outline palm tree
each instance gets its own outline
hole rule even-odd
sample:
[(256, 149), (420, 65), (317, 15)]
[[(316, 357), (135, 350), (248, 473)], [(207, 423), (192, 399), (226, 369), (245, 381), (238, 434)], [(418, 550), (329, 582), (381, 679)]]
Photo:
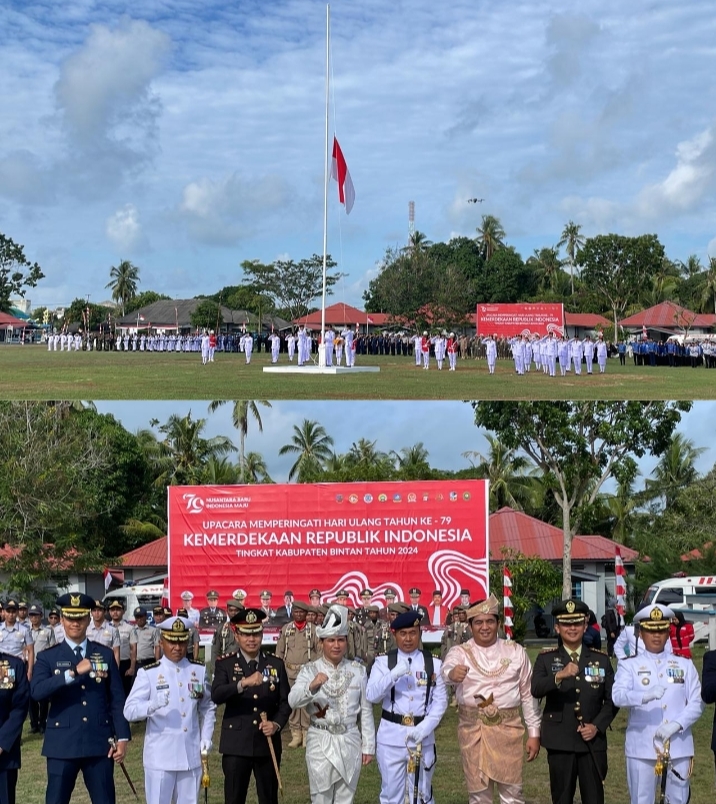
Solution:
[(695, 254), (690, 254), (686, 261), (678, 261), (678, 265), (682, 274), (684, 274), (687, 278), (691, 278), (699, 274), (703, 270), (703, 266), (701, 265), (700, 258)]
[[(494, 511), (506, 506), (521, 511), (526, 509), (533, 510), (537, 507), (542, 494), (538, 478), (533, 474), (528, 474), (527, 470), (534, 467), (526, 457), (516, 454), (515, 450), (509, 448), (496, 436), (485, 434), (489, 447), (488, 456), (476, 451), (468, 451), (462, 454), (473, 464), (481, 477), (489, 480), (490, 510)], [(475, 467), (474, 459), (480, 461)]]
[(581, 226), (570, 220), (565, 226), (562, 233), (561, 238), (557, 245), (558, 248), (566, 247), (567, 256), (570, 267), (570, 276), (571, 294), (574, 295), (574, 266), (578, 253), (585, 243), (585, 239), (581, 233)]
[(420, 479), (430, 474), (431, 470), (428, 460), (429, 454), (422, 441), (411, 446), (401, 448), (399, 453), (393, 452), (396, 468), (400, 472), (404, 479)]
[(239, 468), (226, 457), (220, 458), (213, 456), (209, 458), (204, 467), (203, 478), (203, 484), (212, 485), (232, 485), (239, 482)]
[(364, 438), (362, 438), (352, 444), (346, 457), (348, 463), (352, 465), (369, 464), (374, 464), (380, 461), (385, 455), (376, 449), (376, 441), (370, 441)]
[(139, 268), (127, 260), (123, 260), (116, 266), (112, 266), (110, 272), (110, 282), (104, 287), (112, 289), (112, 299), (121, 305), (122, 315), (124, 315), (127, 302), (134, 298), (137, 293), (137, 288), (139, 281)]
[(245, 457), (245, 474), (246, 482), (253, 483), (271, 483), (273, 482), (268, 473), (266, 462), (260, 453), (251, 450)]
[(557, 291), (561, 273), (562, 261), (559, 257), (557, 247), (546, 247), (541, 249), (535, 249), (532, 257), (528, 258), (527, 263), (536, 269), (539, 276), (540, 287), (544, 291), (550, 290)]
[(294, 454), (298, 456), (289, 473), (289, 481), (296, 477), (298, 483), (306, 482), (311, 479), (322, 470), (324, 463), (331, 458), (333, 439), (326, 432), (325, 428), (317, 422), (305, 419), (300, 426), (294, 425), (290, 444), (283, 445), (279, 451), (279, 455)]
[[(233, 402), (232, 417), (232, 424), (238, 430), (240, 435), (239, 456), (239, 482), (244, 484), (247, 473), (246, 469), (245, 440), (248, 433), (249, 420), (252, 416), (256, 421), (260, 434), (264, 431), (258, 405), (271, 408), (271, 403), (266, 400), (239, 400)], [(216, 400), (209, 403), (209, 412), (215, 412), (221, 405), (226, 404), (227, 400)]]
[(600, 494), (598, 499), (604, 510), (605, 523), (608, 527), (612, 539), (619, 544), (626, 545), (632, 536), (635, 511), (640, 507), (642, 500), (640, 495), (635, 493), (633, 487), (633, 480), (630, 479), (619, 483), (615, 494)]
[(476, 239), (480, 246), (484, 258), (487, 263), (498, 249), (504, 246), (504, 241), (506, 234), (499, 219), (495, 216), (487, 214), (482, 216), (482, 221), (481, 226), (477, 228), (478, 236)]
[(695, 465), (696, 459), (705, 451), (706, 447), (695, 447), (693, 441), (687, 438), (681, 433), (674, 433), (668, 448), (663, 454), (652, 473), (654, 479), (647, 479), (645, 484), (647, 492), (652, 499), (663, 498), (666, 508), (670, 507), (675, 501), (680, 490), (694, 482), (699, 477)]
[(190, 411), (184, 418), (173, 413), (165, 423), (157, 428), (164, 437), (161, 441), (151, 430), (140, 430), (137, 434), (138, 440), (155, 472), (155, 486), (202, 484), (206, 465), (211, 458), (219, 458), (237, 449), (225, 435), (206, 439), (201, 436), (206, 424), (206, 419), (193, 420)]
[(410, 234), (409, 238), (408, 245), (402, 249), (403, 252), (418, 253), (425, 251), (434, 244), (427, 237), (424, 233), (416, 230)]
[(709, 257), (709, 267), (706, 276), (705, 283), (702, 294), (702, 299), (701, 301), (703, 310), (710, 305), (713, 300), (714, 310), (716, 314), (716, 257)]

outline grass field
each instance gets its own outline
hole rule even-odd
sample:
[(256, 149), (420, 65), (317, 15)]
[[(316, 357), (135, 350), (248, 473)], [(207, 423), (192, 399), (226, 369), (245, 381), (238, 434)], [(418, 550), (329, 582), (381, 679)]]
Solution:
[[(412, 357), (357, 357), (358, 364), (380, 366), (380, 373), (314, 376), (264, 374), (262, 369), (271, 359), (266, 353), (256, 354), (248, 367), (242, 354), (217, 354), (215, 363), (203, 367), (199, 354), (99, 352), (48, 352), (44, 346), (0, 346), (0, 399), (81, 399), (85, 400), (138, 399), (477, 399), (541, 400), (716, 399), (716, 370), (686, 368), (619, 366), (617, 359), (609, 362), (605, 376), (600, 374), (549, 378), (541, 373), (516, 376), (511, 361), (499, 360), (496, 375), (489, 375), (484, 360), (459, 360), (457, 372), (438, 371), (433, 361), (429, 372), (416, 368)], [(281, 364), (287, 364), (287, 355), (281, 355)]]
[[(457, 715), (450, 707), (437, 733), (438, 764), (433, 781), (436, 804), (464, 804), (467, 798), (456, 736)], [(712, 804), (716, 799), (714, 788), (714, 762), (710, 746), (713, 709), (711, 705), (694, 728), (696, 758), (692, 780), (692, 804)], [(31, 734), (26, 730), (23, 749), (23, 767), (20, 772), (17, 801), (23, 804), (40, 804), (44, 802), (45, 782), (45, 761), (40, 755), (42, 737)], [(629, 800), (626, 785), (625, 759), (623, 750), (626, 716), (622, 710), (617, 717), (609, 734), (609, 771), (605, 787), (606, 801), (610, 804), (628, 804)], [(284, 747), (282, 774), (287, 804), (307, 804), (309, 800), (304, 750)], [(542, 750), (534, 763), (524, 766), (525, 793), (528, 804), (550, 804), (546, 753)], [(142, 753), (144, 730), (143, 723), (133, 726), (133, 739), (128, 754), (127, 766), (143, 801)], [(375, 804), (378, 800), (380, 781), (376, 763), (372, 764), (362, 771), (355, 804)], [(223, 779), (220, 755), (214, 750), (210, 756), (211, 785), (208, 797), (209, 804), (221, 804), (223, 800)], [(115, 776), (119, 804), (129, 804), (135, 800), (118, 769)], [(73, 804), (88, 804), (89, 800), (81, 779), (72, 799)], [(697, 667), (701, 668), (703, 651), (699, 650), (695, 658)], [(247, 802), (257, 804), (253, 786)], [(217, 722), (214, 743), (218, 743), (219, 726)], [(529, 649), (533, 661), (538, 650)], [(205, 799), (202, 791), (199, 802)], [(220, 719), (223, 707), (217, 713)]]

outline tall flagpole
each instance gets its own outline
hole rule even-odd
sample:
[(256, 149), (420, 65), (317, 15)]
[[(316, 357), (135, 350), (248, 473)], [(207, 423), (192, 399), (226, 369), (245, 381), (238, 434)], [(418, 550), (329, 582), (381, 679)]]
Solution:
[(323, 259), (322, 282), (321, 329), (321, 334), (319, 348), (319, 366), (326, 366), (325, 343), (325, 315), (326, 293), (327, 251), (328, 199), (329, 167), (329, 104), (330, 30), (330, 4), (326, 5), (326, 66), (325, 89), (325, 152), (324, 175), (324, 210), (323, 233)]

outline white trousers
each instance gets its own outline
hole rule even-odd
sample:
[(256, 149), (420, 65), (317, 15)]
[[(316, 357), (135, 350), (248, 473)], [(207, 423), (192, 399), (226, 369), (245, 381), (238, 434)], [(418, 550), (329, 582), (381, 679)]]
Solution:
[(573, 356), (572, 358), (574, 369), (576, 375), (581, 375), (581, 364), (582, 358), (577, 356)]
[[(407, 786), (410, 792), (409, 801), (413, 802), (413, 792), (414, 778), (408, 779), (407, 769), (408, 753), (405, 745), (396, 745), (379, 742), (377, 747), (376, 756), (381, 776), (381, 788), (379, 800), (380, 804), (403, 804)], [(423, 754), (419, 779), (419, 801), (423, 804), (433, 804), (434, 800), (432, 793), (432, 779), (436, 765), (435, 744), (423, 745)]]
[(488, 787), (482, 791), (469, 793), (468, 804), (493, 804), (493, 787), (497, 787), (499, 795), (500, 804), (524, 804), (525, 800), (523, 794), (521, 785), (512, 785), (499, 783), (489, 780)]
[[(631, 804), (653, 804), (656, 796), (656, 791), (662, 780), (654, 774), (655, 761), (626, 757), (627, 783), (630, 795)], [(667, 776), (666, 799), (670, 804), (686, 804), (689, 796), (689, 783), (687, 779), (690, 762), (690, 758), (681, 758), (673, 760)], [(679, 773), (680, 779), (673, 772)]]
[(311, 791), (310, 795), (312, 804), (352, 804), (355, 794), (355, 788), (351, 788), (341, 779), (333, 785), (327, 790), (321, 792)]
[(202, 774), (201, 767), (184, 771), (165, 771), (145, 768), (145, 796), (148, 804), (197, 804)]
[(494, 374), (495, 371), (496, 359), (495, 357), (489, 357), (488, 355), (487, 359), (488, 369), (490, 374)]
[(429, 367), (430, 355), (429, 351), (425, 352), (422, 352), (423, 360), (423, 365), (424, 369), (428, 369)]

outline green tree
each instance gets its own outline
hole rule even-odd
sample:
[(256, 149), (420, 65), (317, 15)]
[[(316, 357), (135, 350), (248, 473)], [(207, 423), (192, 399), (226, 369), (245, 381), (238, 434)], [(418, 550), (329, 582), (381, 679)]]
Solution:
[(495, 216), (490, 214), (482, 215), (482, 220), (481, 224), (477, 229), (478, 236), (476, 239), (481, 248), (482, 254), (487, 263), (498, 250), (503, 247), (506, 234), (499, 219)]
[(253, 451), (246, 453), (244, 464), (244, 482), (258, 484), (274, 483), (273, 482), (268, 472), (267, 464), (260, 453)]
[[(250, 418), (256, 421), (259, 432), (263, 433), (263, 424), (259, 410), (259, 406), (271, 408), (271, 403), (266, 400), (238, 400), (233, 402), (232, 415), (232, 424), (239, 432), (240, 439), (239, 452), (239, 482), (245, 483), (248, 475), (245, 451), (245, 442), (248, 431)], [(215, 412), (218, 408), (227, 403), (227, 400), (215, 400), (209, 404), (209, 412)]]
[(660, 498), (667, 508), (674, 504), (680, 491), (695, 482), (698, 476), (695, 464), (698, 457), (705, 451), (706, 447), (696, 447), (693, 441), (680, 433), (674, 433), (667, 447), (652, 473), (652, 478), (646, 478), (646, 495), (651, 499)]
[[(266, 265), (257, 260), (241, 262), (246, 284), (250, 286), (259, 294), (267, 296), (277, 313), (292, 321), (310, 312), (312, 303), (322, 295), (323, 279), (323, 256), (314, 253), (311, 258), (304, 258), (297, 262), (293, 260), (278, 260)], [(328, 255), (326, 265), (326, 294), (331, 295), (333, 286), (341, 279), (342, 273), (329, 273), (337, 264)]]
[(527, 265), (534, 269), (538, 278), (539, 287), (544, 291), (555, 291), (559, 288), (560, 278), (562, 274), (562, 262), (558, 255), (558, 251), (556, 247), (546, 247), (541, 249), (535, 249), (534, 254), (527, 261)]
[(210, 299), (203, 299), (196, 307), (190, 315), (190, 321), (193, 327), (201, 329), (217, 329), (221, 321), (221, 312), (218, 304)]
[(536, 290), (535, 273), (525, 265), (520, 254), (512, 247), (504, 247), (497, 250), (486, 265), (483, 273), (477, 283), (477, 296), (479, 302), (498, 303), (496, 302), (511, 303), (533, 296)]
[(161, 300), (168, 300), (172, 297), (151, 290), (147, 290), (137, 294), (125, 302), (125, 315), (140, 309)]
[(110, 281), (105, 287), (111, 289), (112, 293), (112, 298), (120, 307), (122, 316), (125, 314), (126, 304), (136, 296), (139, 279), (139, 268), (127, 260), (123, 260), (116, 266), (112, 266), (110, 270)]
[(10, 312), (10, 298), (15, 295), (25, 296), (26, 288), (34, 287), (45, 276), (38, 263), (31, 263), (24, 254), (24, 246), (16, 243), (4, 234), (0, 233), (0, 312)]
[(584, 246), (578, 254), (577, 262), (582, 266), (581, 277), (583, 282), (604, 295), (608, 301), (613, 313), (615, 331), (618, 325), (618, 314), (623, 315), (628, 306), (636, 301), (642, 288), (651, 282), (652, 277), (658, 273), (663, 264), (664, 248), (655, 235), (644, 235), (637, 237), (627, 237), (614, 234), (609, 234), (587, 239)]
[(410, 234), (408, 245), (402, 250), (405, 252), (417, 252), (426, 251), (433, 243), (428, 239), (426, 234), (417, 230), (416, 230)]
[(574, 267), (579, 252), (585, 243), (585, 239), (581, 232), (581, 226), (570, 220), (565, 226), (562, 232), (557, 248), (565, 247), (567, 255), (567, 260), (570, 267), (570, 281), (571, 295), (574, 295)]
[(429, 454), (422, 441), (411, 446), (401, 448), (398, 453), (393, 453), (396, 467), (400, 479), (409, 480), (427, 479), (433, 474), (428, 460)]
[(701, 299), (702, 308), (704, 311), (712, 305), (715, 314), (716, 312), (716, 257), (709, 257), (709, 267), (705, 275)]
[(494, 432), (507, 448), (522, 450), (543, 473), (545, 485), (561, 512), (563, 537), (563, 596), (570, 597), (572, 588), (571, 551), (573, 537), (578, 533), (584, 516), (593, 504), (606, 481), (613, 476), (620, 484), (634, 478), (637, 470), (635, 458), (648, 454), (659, 456), (667, 449), (682, 412), (688, 411), (692, 405), (687, 402), (473, 402), (476, 425)]
[(91, 332), (99, 330), (100, 325), (109, 323), (108, 315), (112, 312), (106, 307), (88, 302), (86, 299), (76, 298), (72, 302), (65, 310), (64, 315), (62, 320), (62, 324), (79, 324), (84, 329)]
[(506, 565), (509, 569), (512, 581), (511, 598), (513, 613), (513, 638), (517, 643), (524, 640), (526, 629), (526, 615), (535, 606), (542, 608), (560, 598), (561, 586), (561, 574), (557, 568), (549, 562), (535, 556), (528, 556), (518, 551), (504, 549), (499, 557), (491, 556), (490, 565), (490, 586), (499, 598), (503, 587), (504, 569)]
[(280, 447), (279, 455), (293, 454), (298, 456), (288, 473), (289, 480), (296, 478), (298, 483), (309, 482), (319, 475), (324, 465), (331, 457), (333, 441), (332, 437), (328, 435), (324, 427), (317, 422), (304, 419), (300, 426), (294, 425), (290, 443)]

